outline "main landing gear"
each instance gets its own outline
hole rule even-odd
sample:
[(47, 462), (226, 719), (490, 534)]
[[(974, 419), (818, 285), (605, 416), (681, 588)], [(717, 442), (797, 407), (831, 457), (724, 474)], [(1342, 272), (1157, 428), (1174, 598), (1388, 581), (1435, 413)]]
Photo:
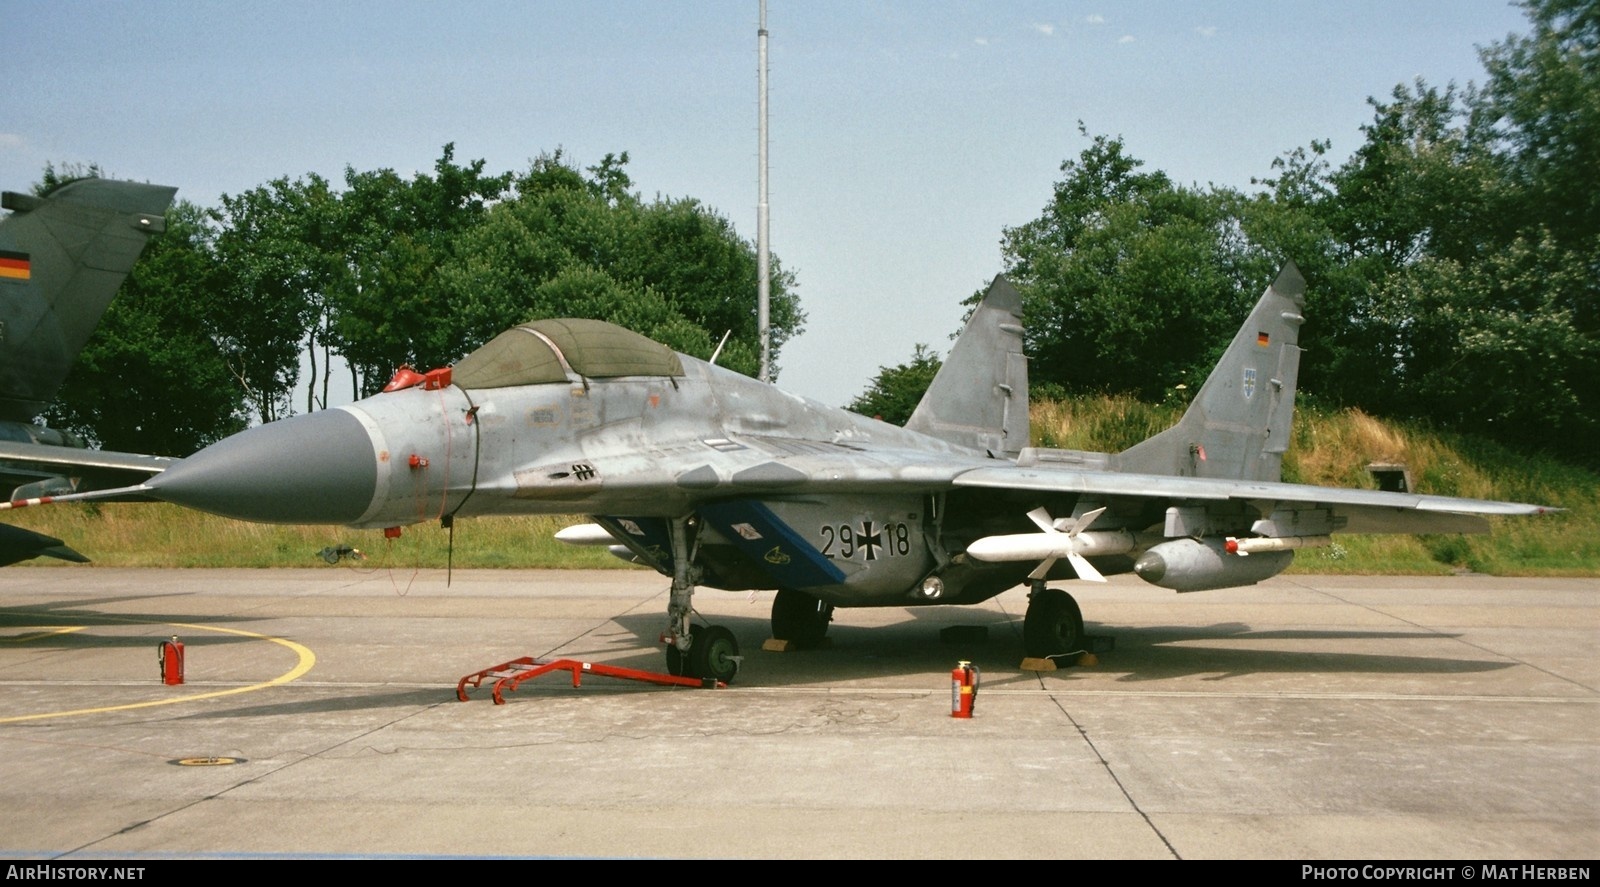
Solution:
[(672, 550), (673, 576), (668, 609), (668, 627), (660, 636), (666, 647), (667, 670), (670, 674), (730, 683), (737, 672), (741, 661), (737, 639), (731, 631), (724, 626), (691, 624), (693, 591), (701, 576), (701, 570), (693, 561), (698, 548), (698, 518), (689, 516), (670, 520), (668, 529)]
[(806, 593), (791, 589), (781, 589), (776, 592), (771, 613), (772, 636), (776, 639), (790, 641), (800, 647), (810, 647), (819, 644), (825, 638), (835, 606)]
[(1047, 658), (1087, 651), (1087, 640), (1080, 610), (1075, 600), (1065, 591), (1045, 587), (1042, 580), (1036, 580), (1033, 584), (1023, 624), (1023, 637), (1026, 656), (1032, 658)]

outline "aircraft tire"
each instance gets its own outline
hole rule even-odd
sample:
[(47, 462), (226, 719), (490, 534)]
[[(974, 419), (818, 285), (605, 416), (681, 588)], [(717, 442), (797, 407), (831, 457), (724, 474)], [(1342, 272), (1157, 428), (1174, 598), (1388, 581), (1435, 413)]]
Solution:
[[(666, 647), (665, 653), (667, 672), (674, 676), (685, 676), (687, 672), (688, 657), (673, 644), (669, 643)], [(691, 628), (691, 635), (695, 632)]]
[(825, 637), (832, 618), (834, 606), (811, 595), (792, 589), (778, 589), (773, 602), (771, 616), (772, 636), (777, 639), (791, 641), (803, 647), (819, 644)]
[(694, 677), (731, 683), (739, 668), (739, 647), (733, 632), (724, 626), (711, 625), (700, 628), (693, 632), (694, 641), (689, 651), (689, 674)]
[(1032, 595), (1024, 618), (1023, 631), (1025, 654), (1029, 657), (1042, 658), (1079, 652), (1085, 647), (1085, 634), (1081, 612), (1075, 600), (1065, 591), (1051, 588), (1042, 590)]
[[(665, 652), (667, 669), (668, 673), (674, 676), (700, 676), (693, 670), (694, 662), (694, 656), (692, 652), (686, 653), (670, 642), (666, 647)], [(688, 629), (692, 640), (691, 649), (701, 641), (702, 626), (692, 625)]]

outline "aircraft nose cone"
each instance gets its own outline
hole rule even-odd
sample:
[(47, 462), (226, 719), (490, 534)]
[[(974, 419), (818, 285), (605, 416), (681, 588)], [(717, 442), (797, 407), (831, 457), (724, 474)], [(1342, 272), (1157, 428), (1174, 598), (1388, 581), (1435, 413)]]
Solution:
[(273, 523), (346, 524), (355, 522), (371, 505), (377, 485), (377, 463), (370, 438), (358, 419), (346, 410), (332, 409), (273, 422), (229, 437), (172, 466), (146, 483), (157, 499), (241, 520)]

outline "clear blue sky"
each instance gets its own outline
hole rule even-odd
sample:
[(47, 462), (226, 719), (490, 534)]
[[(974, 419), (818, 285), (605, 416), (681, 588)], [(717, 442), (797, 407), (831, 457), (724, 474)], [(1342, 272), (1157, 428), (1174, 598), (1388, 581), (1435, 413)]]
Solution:
[[(1078, 120), (1093, 134), (1121, 135), (1131, 154), (1182, 182), (1246, 187), (1278, 157), (1315, 139), (1331, 139), (1336, 160), (1355, 150), (1371, 114), (1366, 100), (1421, 77), (1433, 85), (1484, 80), (1477, 48), (1528, 30), (1523, 12), (1503, 0), (1348, 0), (1344, 2), (1017, 2), (768, 0), (773, 250), (794, 274), (809, 323), (779, 358), (780, 386), (840, 406), (861, 391), (880, 367), (908, 360), (917, 342), (944, 350), (963, 313), (959, 303), (1001, 270), (1001, 232), (1038, 216), (1065, 161), (1086, 147)], [(110, 175), (178, 186), (181, 196), (204, 206), (275, 178), (315, 172), (339, 182), (343, 168), (427, 171), (446, 142), (456, 143), (458, 160), (487, 159), (489, 171), (523, 170), (531, 158), (558, 148), (584, 167), (615, 151), (630, 153), (629, 173), (644, 196), (697, 197), (754, 241), (757, 194), (757, 0), (421, 3), (409, 2), (6, 2), (0, 9), (0, 188), (26, 191), (47, 163), (97, 163)]]

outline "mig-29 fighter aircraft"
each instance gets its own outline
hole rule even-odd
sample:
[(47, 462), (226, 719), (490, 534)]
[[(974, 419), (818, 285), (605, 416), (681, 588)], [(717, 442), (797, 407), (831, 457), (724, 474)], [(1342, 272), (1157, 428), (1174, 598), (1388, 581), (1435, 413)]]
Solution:
[(384, 392), (352, 404), (273, 422), (223, 440), (131, 489), (155, 498), (243, 520), (379, 528), (462, 516), (582, 513), (594, 522), (561, 532), (567, 541), (600, 542), (672, 579), (663, 640), (670, 672), (728, 681), (738, 666), (738, 642), (727, 627), (697, 624), (690, 600), (697, 587), (777, 590), (771, 614), (774, 637), (806, 643), (823, 638), (835, 608), (979, 603), (1023, 582), (1032, 589), (1023, 632), (1027, 656), (1048, 657), (1083, 649), (1083, 620), (1073, 597), (1046, 582), (1130, 571), (1160, 587), (1188, 591), (1254, 584), (1287, 568), (1296, 548), (1326, 544), (1334, 533), (1459, 533), (1487, 531), (1486, 515), (1524, 515), (1548, 510), (1534, 505), (1280, 483), (1280, 463), (1291, 434), (1305, 281), (1290, 264), (1267, 290), (1178, 424), (1118, 455), (1029, 448), (1028, 387), (1018, 292), (997, 277), (904, 429), (808, 400), (683, 354), (609, 323), (574, 319), (538, 320), (515, 326), (447, 369), (398, 373)]

